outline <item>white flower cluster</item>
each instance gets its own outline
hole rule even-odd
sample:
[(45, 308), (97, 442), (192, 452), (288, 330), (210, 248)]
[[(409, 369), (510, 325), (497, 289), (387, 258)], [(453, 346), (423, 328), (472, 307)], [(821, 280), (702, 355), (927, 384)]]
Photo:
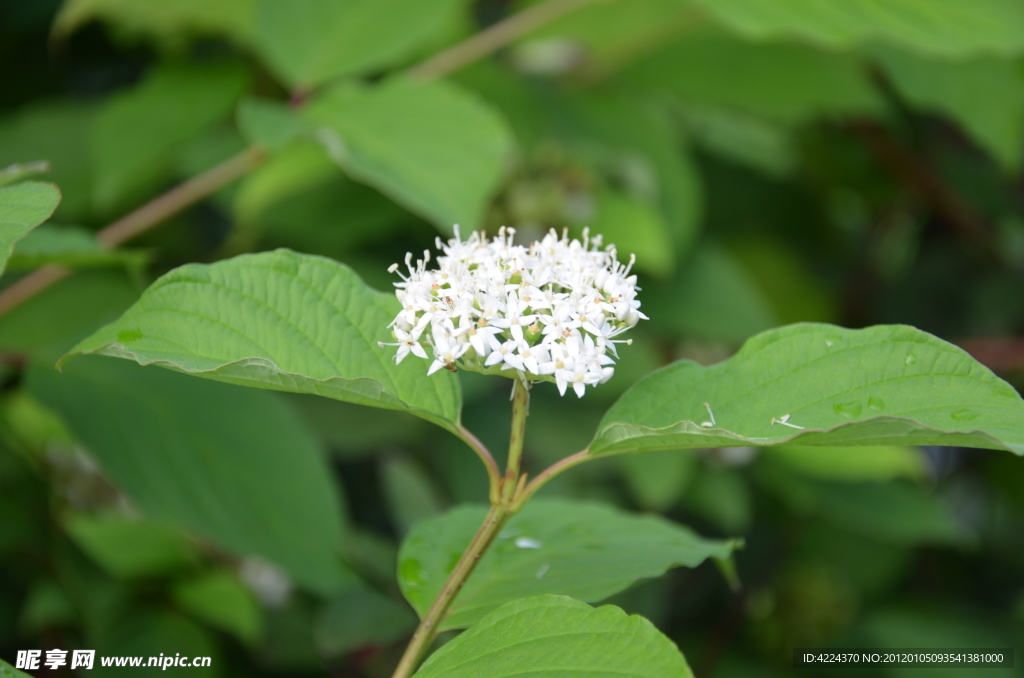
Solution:
[[(399, 272), (403, 281), (396, 284), (396, 295), (403, 308), (390, 326), (397, 341), (397, 363), (410, 354), (429, 360), (424, 344), (434, 353), (428, 375), (444, 367), (453, 371), (456, 367), (494, 375), (513, 369), (520, 380), (531, 381), (541, 380), (555, 382), (562, 395), (571, 384), (577, 396), (582, 397), (586, 386), (595, 386), (612, 378), (616, 343), (631, 343), (615, 338), (643, 318), (636, 296), (636, 275), (629, 275), (634, 258), (626, 265), (618, 263), (614, 246), (602, 247), (601, 236), (591, 238), (585, 229), (582, 241), (552, 232), (528, 247), (513, 244), (514, 229), (502, 228), (493, 240), (476, 231), (464, 242), (457, 236), (446, 244), (438, 238), (438, 268), (428, 270), (429, 250), (413, 266), (411, 253), (406, 256), (407, 276)], [(388, 272), (398, 272), (399, 264), (394, 264)]]

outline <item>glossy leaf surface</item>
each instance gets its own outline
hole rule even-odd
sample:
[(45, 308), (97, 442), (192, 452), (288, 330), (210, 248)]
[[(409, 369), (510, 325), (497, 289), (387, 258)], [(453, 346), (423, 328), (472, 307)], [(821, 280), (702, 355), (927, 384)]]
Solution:
[(762, 446), (791, 441), (801, 446), (913, 445), (950, 445), (1002, 449), (1024, 455), (1024, 402), (1014, 389), (960, 349), (929, 334), (906, 326), (877, 326), (858, 331), (809, 322), (772, 330), (751, 339), (729, 360), (707, 368), (686, 360), (663, 368), (638, 383), (607, 412), (589, 449), (596, 455), (658, 449), (752, 445)]
[(281, 250), (245, 255), (211, 265), (186, 265), (163, 276), (119, 319), (81, 342), (72, 353), (95, 353), (131, 359), (145, 365), (153, 363), (216, 380), (269, 389), (316, 394), (365, 405), (409, 411), (452, 430), (458, 420), (461, 400), (457, 378), (446, 371), (427, 377), (424, 366), (410, 360), (396, 366), (389, 350), (378, 348), (377, 341), (391, 341), (387, 327), (398, 310), (395, 297), (369, 289), (348, 267), (328, 259)]
[[(471, 625), (498, 606), (522, 596), (549, 593), (567, 595), (594, 603), (626, 588), (639, 579), (655, 577), (676, 566), (695, 567), (708, 558), (727, 559), (739, 542), (703, 539), (689, 529), (660, 517), (629, 515), (603, 504), (537, 499), (512, 518), (483, 557), (452, 606), (442, 628), (459, 628)], [(403, 593), (418, 612), (424, 614), (486, 514), (482, 507), (465, 506), (416, 525), (405, 540), (399, 554), (399, 580)]]
[(691, 678), (692, 674), (684, 658), (674, 643), (659, 632), (649, 621), (638, 616), (628, 616), (620, 609), (611, 605), (595, 608), (565, 596), (544, 595), (512, 601), (493, 612), (431, 656), (416, 674), (415, 678), (507, 678), (533, 676), (564, 678), (581, 676), (629, 678)]

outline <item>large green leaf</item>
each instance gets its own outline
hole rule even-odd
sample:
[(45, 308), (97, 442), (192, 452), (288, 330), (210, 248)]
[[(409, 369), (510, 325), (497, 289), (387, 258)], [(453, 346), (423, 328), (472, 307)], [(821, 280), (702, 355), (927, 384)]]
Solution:
[[(656, 577), (675, 566), (695, 567), (708, 558), (727, 559), (740, 542), (703, 539), (687, 528), (657, 516), (632, 516), (602, 504), (539, 499), (529, 503), (520, 513), (513, 517), (481, 560), (453, 604), (441, 628), (467, 627), (506, 602), (523, 596), (550, 593), (569, 595), (588, 602), (597, 602), (630, 586), (639, 579)], [(399, 582), (403, 592), (415, 609), (423, 616), (482, 521), (487, 510), (477, 506), (465, 506), (413, 526), (399, 553)]]
[(0, 678), (32, 678), (28, 674), (16, 669), (2, 659), (0, 659)]
[(75, 543), (105, 570), (115, 578), (128, 578), (162, 575), (184, 569), (197, 563), (199, 554), (194, 545), (181, 533), (165, 526), (148, 523), (114, 514), (105, 516), (71, 515), (64, 522), (64, 528)]
[(121, 318), (80, 342), (71, 353), (95, 353), (131, 359), (145, 365), (153, 363), (216, 380), (268, 389), (317, 394), (360, 404), (409, 411), (453, 431), (460, 415), (461, 397), (457, 377), (443, 370), (428, 378), (424, 365), (410, 359), (396, 366), (391, 349), (380, 349), (376, 342), (390, 339), (387, 327), (399, 309), (394, 296), (368, 289), (348, 267), (325, 258), (281, 250), (243, 256), (210, 265), (189, 264), (158, 279)]
[(24, 182), (0, 188), (0, 273), (2, 273), (12, 252), (14, 244), (34, 228), (48, 219), (56, 208), (60, 200), (60, 191), (52, 184), (37, 182)]
[(256, 0), (256, 46), (278, 76), (295, 88), (311, 88), (340, 76), (389, 66), (409, 56), (426, 42), (436, 41), (453, 23), (466, 0), (434, 0), (428, 3), (417, 0), (305, 0), (296, 4), (275, 0)]
[(157, 67), (137, 88), (117, 94), (105, 103), (94, 124), (91, 137), (91, 157), (94, 176), (93, 192), (96, 206), (101, 210), (111, 210), (143, 193), (164, 178), (175, 150), (205, 128), (228, 115), (247, 84), (247, 74), (237, 63), (222, 63), (173, 65)]
[(828, 53), (806, 45), (791, 43), (752, 44), (715, 30), (701, 30), (628, 67), (621, 77), (627, 81), (659, 91), (669, 91), (689, 103), (734, 107), (746, 112), (764, 116), (783, 123), (801, 123), (824, 114), (843, 113), (850, 114), (877, 113), (885, 107), (861, 65), (853, 57)]
[(583, 603), (564, 596), (544, 595), (512, 601), (493, 612), (431, 656), (416, 674), (416, 678), (521, 678), (525, 677), (564, 678), (584, 676), (602, 678), (692, 678), (692, 674), (684, 658), (673, 642), (663, 635), (647, 620), (635, 615), (629, 616), (619, 608), (610, 605), (595, 609)]
[(870, 54), (879, 62), (897, 89), (914, 107), (947, 115), (959, 123), (970, 136), (1005, 167), (1012, 170), (1020, 169), (1024, 144), (1024, 69), (1015, 61), (994, 57), (984, 57), (958, 61), (942, 61), (925, 59), (913, 54), (879, 46), (870, 50)]
[(1014, 0), (857, 0), (832, 1), (827, 0), (698, 0), (708, 12), (727, 25), (752, 38), (759, 39), (789, 37), (809, 40), (830, 48), (848, 48), (854, 45), (877, 40), (899, 44), (927, 53), (946, 56), (962, 56), (981, 53), (1018, 54), (1024, 51), (1024, 5)]
[(176, 523), (235, 553), (258, 555), (278, 565), (304, 585), (325, 592), (339, 589), (352, 578), (339, 557), (343, 532), (341, 503), (319, 449), (291, 411), (271, 394), (194, 379), (164, 370), (147, 370), (119, 361), (91, 359), (73, 362), (62, 375), (46, 367), (30, 370), (27, 386), (32, 394), (61, 414), (110, 479), (125, 492), (148, 518)]
[(634, 386), (604, 416), (589, 450), (596, 455), (659, 449), (753, 445), (764, 446), (794, 440), (798, 445), (845, 446), (900, 444), (965, 446), (1007, 450), (1024, 455), (1024, 403), (1017, 392), (962, 350), (927, 333), (905, 326), (878, 326), (855, 331), (824, 324), (799, 324), (769, 331), (750, 339), (733, 358), (708, 368), (685, 360), (659, 370)]
[(403, 79), (392, 79), (381, 85), (370, 87), (342, 86), (328, 91), (309, 104), (307, 118), (319, 128), (319, 135), (337, 162), (353, 177), (377, 188), (411, 210), (431, 220), (445, 232), (450, 232), (452, 224), (459, 224), (467, 231), (481, 226), (485, 206), (502, 175), (507, 157), (512, 145), (512, 135), (505, 122), (493, 109), (462, 89), (445, 82), (419, 84)]

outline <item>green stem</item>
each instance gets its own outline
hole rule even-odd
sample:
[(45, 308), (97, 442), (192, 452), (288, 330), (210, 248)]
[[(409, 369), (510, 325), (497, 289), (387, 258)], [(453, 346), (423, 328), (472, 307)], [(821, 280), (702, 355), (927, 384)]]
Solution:
[(439, 626), (456, 596), (484, 553), (511, 515), (503, 506), (492, 506), (480, 527), (417, 628), (394, 673), (392, 678), (408, 678), (416, 669), (421, 659), (437, 635)]
[(521, 379), (515, 379), (512, 406), (512, 421), (505, 478), (502, 488), (501, 497), (502, 502), (506, 504), (511, 501), (516, 491), (519, 478), (526, 423), (529, 409), (529, 391), (527, 386)]

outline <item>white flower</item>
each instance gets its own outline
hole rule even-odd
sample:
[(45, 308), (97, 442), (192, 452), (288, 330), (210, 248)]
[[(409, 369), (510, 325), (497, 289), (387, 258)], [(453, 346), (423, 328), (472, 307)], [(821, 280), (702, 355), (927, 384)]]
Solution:
[(457, 237), (445, 243), (438, 239), (437, 269), (428, 269), (429, 251), (413, 265), (411, 253), (405, 259), (408, 276), (401, 272), (397, 263), (388, 269), (403, 279), (394, 285), (401, 308), (391, 325), (397, 343), (379, 345), (397, 346), (396, 363), (410, 354), (429, 360), (421, 341), (431, 347), (433, 356), (428, 375), (444, 367), (512, 376), (529, 381), (554, 382), (563, 395), (570, 385), (580, 398), (588, 387), (604, 383), (613, 375), (617, 343), (631, 343), (616, 337), (647, 317), (640, 312), (635, 275), (630, 275), (633, 258), (626, 266), (617, 261), (615, 246), (603, 247), (601, 236), (591, 238), (585, 229), (582, 241), (551, 231), (543, 239), (528, 246), (513, 245), (514, 229), (501, 228), (493, 240), (477, 232), (464, 241)]

